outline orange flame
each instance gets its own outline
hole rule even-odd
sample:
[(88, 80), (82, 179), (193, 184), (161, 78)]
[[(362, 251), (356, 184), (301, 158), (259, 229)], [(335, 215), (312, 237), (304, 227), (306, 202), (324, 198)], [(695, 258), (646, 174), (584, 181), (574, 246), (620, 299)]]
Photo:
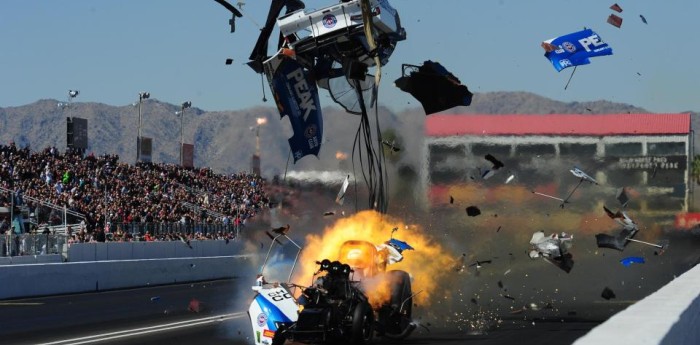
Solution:
[(337, 151), (335, 155), (336, 159), (341, 160), (346, 160), (347, 158), (347, 154), (341, 151)]
[[(408, 272), (412, 277), (412, 289), (413, 293), (421, 292), (414, 297), (414, 303), (425, 303), (429, 301), (441, 278), (449, 274), (456, 262), (453, 255), (446, 253), (442, 246), (424, 232), (419, 226), (406, 224), (399, 220), (387, 215), (383, 215), (374, 211), (363, 211), (350, 217), (337, 220), (336, 223), (325, 229), (322, 235), (312, 234), (306, 235), (306, 245), (299, 258), (300, 269), (296, 271), (294, 281), (303, 285), (311, 284), (312, 276), (319, 267), (314, 263), (323, 259), (338, 260), (340, 248), (347, 241), (353, 240), (366, 241), (376, 246), (381, 244), (390, 239), (392, 228), (397, 227), (396, 238), (405, 241), (416, 249), (403, 251), (404, 259), (400, 262), (389, 266), (386, 270), (402, 270)], [(362, 279), (363, 288), (373, 306), (378, 306), (389, 300), (390, 296), (389, 282), (380, 274), (374, 277)], [(355, 272), (355, 279), (359, 279), (359, 274)]]
[(267, 118), (258, 118), (256, 119), (257, 125), (263, 125), (267, 123)]

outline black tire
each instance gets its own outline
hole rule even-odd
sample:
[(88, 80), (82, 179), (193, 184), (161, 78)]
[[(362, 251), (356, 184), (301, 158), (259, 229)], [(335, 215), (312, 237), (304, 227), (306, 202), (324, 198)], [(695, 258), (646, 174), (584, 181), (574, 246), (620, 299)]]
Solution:
[(351, 343), (357, 345), (365, 345), (371, 343), (374, 335), (374, 315), (371, 306), (365, 302), (360, 302), (355, 308), (353, 312), (353, 318), (351, 332)]
[(411, 318), (412, 312), (412, 291), (410, 277), (408, 273), (404, 271), (394, 270), (386, 273), (390, 276), (391, 281), (395, 282), (391, 287), (391, 305), (396, 306), (399, 310), (403, 306), (401, 314), (409, 319)]
[(283, 345), (286, 341), (286, 326), (283, 325), (279, 327), (275, 333), (274, 337), (273, 337), (271, 345)]
[(413, 307), (410, 277), (405, 271), (394, 270), (386, 273), (391, 282), (391, 296), (390, 301), (379, 309), (379, 333), (383, 336), (394, 340), (402, 339), (408, 336), (415, 327), (412, 323), (412, 307)]

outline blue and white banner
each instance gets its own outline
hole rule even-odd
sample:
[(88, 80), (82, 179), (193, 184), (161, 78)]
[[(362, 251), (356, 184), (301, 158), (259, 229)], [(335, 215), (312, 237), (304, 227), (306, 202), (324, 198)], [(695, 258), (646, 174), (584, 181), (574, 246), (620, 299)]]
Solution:
[(556, 70), (560, 71), (568, 67), (589, 64), (590, 62), (589, 58), (598, 56), (611, 55), (613, 54), (612, 48), (600, 38), (601, 37), (590, 29), (586, 29), (581, 31), (554, 38), (543, 42), (542, 46), (546, 51), (545, 55), (553, 65)]
[(266, 68), (271, 86), (281, 117), (288, 116), (290, 120), (294, 135), (288, 140), (295, 162), (309, 154), (318, 155), (322, 141), (322, 116), (317, 88), (315, 83), (304, 69), (296, 60), (280, 54), (271, 58), (279, 61), (266, 61)]

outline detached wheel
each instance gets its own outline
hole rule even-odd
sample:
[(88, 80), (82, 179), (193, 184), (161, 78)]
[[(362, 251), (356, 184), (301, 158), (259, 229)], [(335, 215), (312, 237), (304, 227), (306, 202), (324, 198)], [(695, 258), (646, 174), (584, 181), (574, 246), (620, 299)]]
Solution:
[(370, 344), (374, 334), (374, 315), (370, 305), (367, 303), (360, 303), (354, 308), (351, 335), (351, 343), (361, 345)]

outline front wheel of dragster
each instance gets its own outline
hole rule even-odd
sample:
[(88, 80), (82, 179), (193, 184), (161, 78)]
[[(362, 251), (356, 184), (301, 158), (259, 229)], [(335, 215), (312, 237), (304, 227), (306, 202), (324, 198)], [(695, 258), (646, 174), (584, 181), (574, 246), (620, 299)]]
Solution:
[(374, 314), (372, 308), (367, 302), (362, 302), (357, 304), (354, 310), (353, 315), (351, 333), (351, 343), (357, 345), (363, 345), (370, 344), (372, 341), (374, 333)]
[(391, 298), (389, 304), (382, 306), (379, 312), (380, 317), (379, 322), (382, 328), (382, 335), (391, 339), (405, 339), (416, 327), (412, 320), (412, 309), (413, 305), (411, 283), (409, 274), (407, 272), (398, 270), (393, 270), (386, 273), (391, 283)]
[(272, 340), (271, 345), (283, 345), (287, 339), (287, 338), (286, 334), (287, 330), (285, 325), (281, 325), (277, 330)]

